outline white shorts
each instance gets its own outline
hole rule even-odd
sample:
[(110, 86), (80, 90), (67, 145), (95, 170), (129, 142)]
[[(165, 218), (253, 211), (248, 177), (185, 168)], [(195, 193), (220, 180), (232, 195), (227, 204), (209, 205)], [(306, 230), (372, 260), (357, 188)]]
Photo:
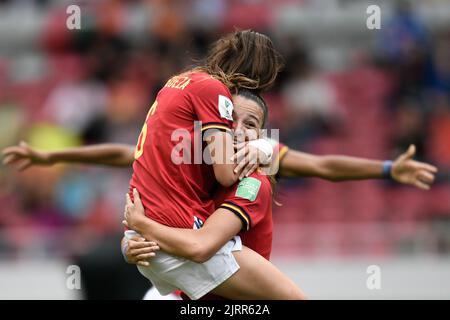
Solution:
[[(182, 291), (192, 300), (197, 300), (214, 289), (230, 277), (239, 270), (239, 266), (236, 261), (232, 252), (242, 250), (242, 243), (239, 236), (235, 236), (217, 252), (214, 256), (204, 263), (197, 263), (187, 259), (171, 255), (161, 251), (156, 252), (156, 256), (149, 259), (150, 265), (146, 267), (138, 265), (138, 269), (143, 276), (150, 280), (161, 295), (167, 295), (178, 289)], [(126, 230), (125, 236), (128, 240), (134, 236), (140, 236), (134, 230)]]
[(151, 287), (146, 293), (143, 298), (143, 300), (182, 300), (182, 299), (179, 294), (173, 293), (163, 296), (161, 295), (155, 287)]

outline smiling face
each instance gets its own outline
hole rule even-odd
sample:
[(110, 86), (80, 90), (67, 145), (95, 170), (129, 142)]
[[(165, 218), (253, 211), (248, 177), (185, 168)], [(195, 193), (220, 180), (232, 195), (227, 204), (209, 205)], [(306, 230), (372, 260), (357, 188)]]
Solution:
[(258, 103), (248, 98), (238, 95), (234, 95), (233, 98), (234, 112), (233, 119), (234, 117), (233, 128), (235, 130), (237, 139), (243, 139), (242, 136), (246, 137), (246, 140), (256, 140), (259, 136), (260, 129), (262, 129), (264, 120), (264, 112), (262, 108), (258, 104)]

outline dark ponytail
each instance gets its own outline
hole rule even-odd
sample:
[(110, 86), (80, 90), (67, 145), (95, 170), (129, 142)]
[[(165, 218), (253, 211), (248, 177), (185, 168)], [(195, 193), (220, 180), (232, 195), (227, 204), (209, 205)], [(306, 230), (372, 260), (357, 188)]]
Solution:
[(221, 38), (213, 44), (205, 61), (204, 66), (196, 68), (206, 72), (219, 80), (227, 86), (232, 93), (236, 93), (239, 88), (244, 88), (260, 92), (265, 91), (272, 87), (280, 70), (281, 70), (283, 65), (281, 56), (276, 50), (270, 38), (263, 34), (250, 30), (237, 31)]

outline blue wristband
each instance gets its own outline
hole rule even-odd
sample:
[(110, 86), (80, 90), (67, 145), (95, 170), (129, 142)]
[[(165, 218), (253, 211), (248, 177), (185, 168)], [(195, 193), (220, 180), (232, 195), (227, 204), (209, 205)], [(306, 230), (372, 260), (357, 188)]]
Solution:
[(392, 179), (391, 170), (392, 172), (393, 161), (387, 160), (383, 162), (383, 170), (382, 174), (384, 179)]

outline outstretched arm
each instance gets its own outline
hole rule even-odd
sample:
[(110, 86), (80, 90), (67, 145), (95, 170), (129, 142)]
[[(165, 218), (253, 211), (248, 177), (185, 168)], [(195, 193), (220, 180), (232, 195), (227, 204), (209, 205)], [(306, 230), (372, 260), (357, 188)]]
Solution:
[(132, 165), (134, 160), (134, 146), (121, 144), (99, 144), (88, 146), (69, 148), (59, 151), (54, 151), (48, 152), (40, 151), (31, 147), (26, 143), (22, 141), (18, 146), (12, 146), (4, 149), (2, 153), (4, 157), (3, 162), (4, 165), (17, 165), (18, 170), (24, 170), (29, 167), (35, 165), (52, 165), (58, 163), (81, 163), (102, 165), (128, 167)]
[(200, 263), (207, 261), (225, 244), (242, 229), (242, 223), (240, 219), (232, 213), (227, 210), (222, 208), (215, 211), (206, 221), (202, 228), (196, 230), (192, 229), (173, 228), (163, 225), (152, 220), (145, 216), (143, 207), (138, 193), (136, 189), (133, 190), (134, 204), (127, 193), (127, 201), (124, 224), (129, 228), (137, 232), (148, 240), (156, 242), (161, 249), (170, 254), (182, 257)]
[[(300, 177), (304, 176), (317, 177), (332, 181), (339, 181), (383, 178), (383, 161), (371, 160), (362, 158), (334, 155), (319, 156), (301, 152), (294, 150), (289, 150), (282, 159), (280, 165), (280, 175), (286, 177)], [(393, 162), (391, 172), (392, 179), (400, 183), (409, 184), (421, 189), (428, 190), (434, 181), (434, 175), (437, 171), (436, 167), (429, 164), (413, 160), (416, 151), (415, 146), (411, 145), (407, 151), (401, 155)]]

